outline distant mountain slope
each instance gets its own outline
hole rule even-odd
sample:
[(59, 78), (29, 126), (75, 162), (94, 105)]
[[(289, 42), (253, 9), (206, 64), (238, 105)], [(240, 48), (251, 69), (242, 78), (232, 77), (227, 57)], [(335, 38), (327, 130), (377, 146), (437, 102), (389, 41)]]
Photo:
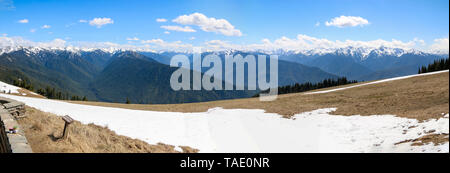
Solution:
[(21, 49), (16, 51), (0, 55), (0, 66), (6, 67), (10, 70), (19, 72), (19, 74), (23, 74), (21, 77), (29, 79), (35, 86), (35, 88), (43, 88), (47, 86), (50, 86), (62, 91), (72, 93), (78, 95), (85, 95), (89, 97), (93, 97), (93, 93), (89, 93), (87, 85), (99, 71), (89, 62), (85, 60), (77, 53), (66, 51), (54, 51), (44, 50), (37, 52), (32, 52), (26, 49)]
[(311, 61), (307, 62), (306, 64), (310, 66), (317, 67), (329, 73), (336, 74), (336, 75), (348, 77), (350, 79), (355, 79), (360, 76), (363, 75), (367, 75), (373, 72), (372, 71), (372, 70), (356, 62), (350, 57), (344, 55), (340, 55), (326, 54), (327, 55), (320, 56)]
[(441, 55), (426, 53), (415, 50), (407, 50), (396, 48), (381, 47), (376, 49), (347, 47), (338, 49), (337, 50), (311, 53), (285, 53), (280, 55), (280, 59), (281, 59), (293, 62), (298, 62), (307, 65), (317, 67), (327, 72), (338, 75), (348, 77), (349, 79), (366, 80), (373, 80), (399, 76), (404, 75), (415, 74), (420, 66), (429, 64), (434, 60), (446, 57), (449, 55)]
[(417, 74), (418, 69), (414, 66), (402, 66), (400, 67), (392, 68), (381, 70), (368, 74), (360, 76), (357, 77), (356, 80), (361, 81), (368, 81), (382, 79), (391, 78), (396, 77), (409, 75), (413, 74)]
[[(37, 88), (53, 87), (59, 91), (81, 96), (87, 96), (89, 100), (124, 102), (127, 96), (135, 103), (174, 103), (204, 101), (247, 97), (252, 95), (258, 91), (229, 91), (225, 92), (217, 91), (208, 92), (198, 91), (184, 91), (176, 92), (172, 91), (168, 82), (172, 73), (176, 69), (168, 66), (171, 57), (180, 53), (172, 52), (153, 53), (149, 52), (135, 52), (116, 50), (95, 50), (30, 48), (17, 47), (5, 49), (0, 49), (0, 80), (11, 83), (18, 78), (32, 83)], [(278, 65), (279, 85), (288, 85), (296, 83), (317, 82), (330, 78), (336, 78), (340, 76), (345, 76), (349, 79), (366, 80), (373, 80), (417, 73), (418, 67), (422, 65), (427, 65), (435, 59), (442, 58), (442, 55), (429, 54), (418, 51), (408, 51), (400, 49), (381, 48), (377, 49), (346, 48), (323, 52), (317, 51), (304, 52), (278, 51), (279, 59)], [(230, 51), (208, 52), (203, 53), (203, 57), (208, 54), (215, 53), (224, 61), (224, 56), (228, 54), (254, 55), (265, 55), (269, 58), (269, 53), (228, 50)], [(186, 55), (192, 60), (192, 53), (181, 53)], [(205, 72), (209, 68), (204, 68), (200, 71)]]
[[(338, 76), (333, 74), (328, 73), (316, 67), (312, 67), (304, 65), (299, 63), (291, 62), (279, 59), (278, 64), (278, 80), (279, 85), (288, 85), (296, 83), (313, 82), (317, 82), (321, 81), (325, 79), (334, 78), (338, 78)], [(228, 54), (236, 55), (238, 54), (244, 57), (248, 55), (254, 55), (257, 63), (258, 61), (258, 55), (266, 55), (267, 72), (267, 78), (269, 78), (269, 61), (270, 55), (268, 54), (257, 52), (249, 52), (235, 51), (233, 52), (208, 52), (202, 53), (202, 59), (208, 55), (213, 54), (220, 56), (219, 57), (222, 61), (223, 79), (226, 72), (225, 69), (225, 55)], [(173, 52), (166, 52), (162, 55), (153, 53), (144, 53), (144, 55), (149, 55), (148, 57), (165, 64), (170, 64), (170, 60), (172, 56), (177, 55), (177, 53)], [(192, 67), (193, 55), (184, 53), (182, 55), (186, 55), (189, 59), (191, 63), (191, 69)], [(247, 65), (245, 65), (245, 76), (247, 76)], [(211, 68), (202, 68), (202, 72), (206, 71)], [(233, 75), (236, 76), (235, 71), (233, 71)], [(247, 77), (245, 80), (247, 86)], [(256, 66), (257, 72), (259, 68)]]
[(112, 60), (106, 68), (95, 78), (91, 84), (93, 91), (100, 100), (112, 102), (125, 102), (126, 98), (128, 98), (134, 103), (180, 103), (206, 101), (248, 97), (254, 94), (256, 91), (177, 91), (173, 91), (170, 86), (170, 78), (173, 72), (178, 69), (157, 62), (135, 52), (122, 52), (114, 55)]

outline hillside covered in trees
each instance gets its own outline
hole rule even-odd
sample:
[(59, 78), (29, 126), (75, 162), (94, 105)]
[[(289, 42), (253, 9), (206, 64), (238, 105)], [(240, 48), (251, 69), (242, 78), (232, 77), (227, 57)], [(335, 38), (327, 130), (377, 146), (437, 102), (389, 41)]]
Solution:
[(12, 79), (12, 84), (18, 87), (20, 87), (37, 93), (41, 95), (50, 99), (69, 100), (79, 100), (86, 101), (88, 100), (86, 96), (81, 97), (77, 95), (70, 94), (67, 92), (63, 92), (59, 91), (54, 88), (48, 86), (44, 88), (40, 88), (36, 90), (34, 90), (34, 87), (32, 83), (28, 80), (24, 80), (20, 78), (18, 79)]
[[(300, 84), (301, 83), (292, 84), (294, 85), (289, 85), (278, 87), (278, 94), (282, 94), (295, 93), (308, 91), (318, 89), (331, 87), (349, 84), (355, 83), (359, 82), (355, 80), (349, 80), (345, 77), (340, 77), (342, 78), (334, 79), (326, 79), (321, 82), (315, 83), (308, 82)], [(264, 91), (260, 93), (265, 93), (268, 91)], [(258, 93), (255, 97), (259, 96), (259, 94)]]
[(419, 70), (418, 72), (419, 74), (424, 73), (438, 71), (445, 70), (449, 69), (450, 65), (449, 64), (449, 60), (448, 58), (446, 59), (435, 60), (432, 64), (430, 64), (427, 66), (422, 66)]

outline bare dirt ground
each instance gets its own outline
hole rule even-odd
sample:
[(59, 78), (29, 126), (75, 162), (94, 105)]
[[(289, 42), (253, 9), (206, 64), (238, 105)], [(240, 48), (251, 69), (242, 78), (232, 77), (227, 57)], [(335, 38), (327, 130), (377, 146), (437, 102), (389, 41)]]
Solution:
[(396, 145), (404, 143), (412, 142), (411, 146), (420, 146), (432, 143), (435, 145), (441, 145), (449, 141), (449, 134), (442, 133), (444, 134), (429, 134), (416, 139), (407, 140), (399, 142), (394, 145)]
[[(151, 145), (143, 141), (119, 135), (105, 127), (101, 127), (93, 124), (84, 125), (77, 121), (69, 125), (69, 133), (67, 139), (59, 139), (62, 135), (64, 125), (64, 121), (59, 116), (49, 113), (43, 112), (27, 106), (26, 109), (26, 117), (18, 120), (19, 124), (25, 132), (26, 137), (34, 152), (41, 153), (179, 153), (174, 148), (174, 146), (160, 143), (156, 145)], [(184, 152), (192, 153), (193, 152), (198, 152), (198, 150), (185, 146), (180, 146)]]
[(14, 95), (27, 97), (42, 98), (47, 98), (38, 94), (36, 94), (26, 89), (21, 88), (23, 89), (18, 89), (18, 92), (20, 93), (13, 93), (10, 95)]
[(238, 108), (247, 109), (263, 109), (271, 113), (277, 113), (286, 117), (290, 117), (295, 114), (322, 108), (327, 108), (334, 107), (339, 108), (332, 114), (341, 115), (372, 115), (391, 114), (401, 117), (414, 118), (422, 121), (431, 118), (438, 118), (442, 117), (442, 113), (449, 113), (449, 72), (424, 76), (420, 76), (404, 79), (369, 85), (327, 93), (320, 94), (306, 95), (302, 93), (279, 95), (277, 100), (269, 102), (262, 102), (257, 98), (240, 99), (206, 102), (198, 103), (153, 105), (129, 104), (94, 102), (71, 101), (69, 102), (79, 104), (122, 108), (142, 110), (184, 112), (202, 112), (206, 111), (210, 108), (221, 107), (228, 109)]

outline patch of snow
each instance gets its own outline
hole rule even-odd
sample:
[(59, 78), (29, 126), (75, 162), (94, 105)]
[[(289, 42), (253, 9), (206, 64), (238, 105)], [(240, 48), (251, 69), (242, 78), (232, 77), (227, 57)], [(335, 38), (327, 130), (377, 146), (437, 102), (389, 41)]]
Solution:
[(183, 149), (181, 147), (177, 146), (174, 148), (174, 150), (179, 152), (183, 152)]
[(1, 81), (0, 82), (0, 93), (20, 93), (17, 91), (21, 88), (5, 83)]
[(34, 95), (40, 95), (34, 92), (30, 92), (32, 91), (29, 92)]
[(84, 124), (93, 123), (97, 125), (106, 126), (120, 135), (140, 139), (151, 144), (155, 144), (159, 142), (176, 146), (188, 146), (198, 149), (202, 152), (317, 152), (449, 152), (448, 142), (442, 145), (436, 146), (432, 144), (421, 146), (411, 146), (411, 143), (394, 144), (405, 140), (418, 138), (433, 130), (434, 134), (449, 133), (449, 118), (434, 119), (422, 122), (412, 119), (396, 117), (392, 115), (354, 116), (341, 116), (328, 114), (336, 108), (320, 109), (295, 115), (292, 119), (287, 119), (277, 114), (267, 113), (263, 110), (253, 109), (231, 109), (213, 108), (206, 112), (196, 113), (164, 112), (136, 110), (74, 104), (61, 101), (17, 96), (4, 94), (0, 94), (1, 97), (6, 97), (23, 102), (32, 107), (59, 115), (68, 115)]
[(375, 84), (392, 81), (404, 79), (411, 78), (411, 77), (424, 76), (436, 74), (441, 73), (449, 72), (449, 70), (443, 70), (441, 71), (426, 73), (411, 75), (398, 77), (386, 79), (371, 82), (355, 85), (354, 85), (347, 87), (338, 88), (326, 90), (321, 91), (311, 92), (303, 93), (307, 95), (312, 94), (317, 94), (328, 93), (337, 91), (344, 90), (352, 88)]

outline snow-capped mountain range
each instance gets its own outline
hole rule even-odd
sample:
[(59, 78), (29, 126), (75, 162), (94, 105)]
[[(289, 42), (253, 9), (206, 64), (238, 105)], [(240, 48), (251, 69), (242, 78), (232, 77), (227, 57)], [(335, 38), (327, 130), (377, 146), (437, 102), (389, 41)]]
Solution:
[[(121, 92), (117, 93), (121, 88), (133, 88), (137, 90), (143, 89), (142, 92), (148, 92), (145, 98), (140, 94), (130, 98), (137, 102), (144, 103), (150, 102), (155, 103), (163, 103), (155, 97), (161, 89), (171, 88), (165, 83), (158, 83), (156, 79), (169, 79), (172, 69), (169, 65), (172, 56), (182, 53), (192, 59), (191, 52), (149, 52), (136, 50), (132, 51), (124, 49), (109, 48), (89, 49), (82, 49), (74, 47), (55, 47), (51, 48), (39, 47), (2, 47), (0, 51), (0, 76), (7, 77), (14, 76), (22, 78), (29, 78), (42, 88), (49, 84), (56, 88), (65, 89), (77, 95), (85, 95), (90, 98), (118, 102), (122, 101), (127, 95)], [(325, 50), (316, 49), (302, 52), (281, 50), (271, 51), (250, 51), (228, 50), (204, 52), (204, 54), (213, 53), (223, 58), (223, 55), (245, 54), (258, 55), (263, 54), (267, 55), (276, 54), (279, 58), (279, 85), (289, 85), (294, 83), (317, 82), (325, 79), (343, 77), (353, 80), (367, 81), (407, 75), (416, 74), (419, 68), (429, 64), (436, 60), (449, 57), (446, 55), (431, 54), (415, 50), (381, 47), (376, 49), (351, 47)], [(147, 87), (139, 88), (144, 78), (147, 85), (158, 88), (157, 90), (147, 90)], [(252, 93), (233, 93), (232, 98), (244, 97)], [(204, 100), (196, 100), (195, 94), (184, 101), (206, 101)], [(219, 94), (212, 94), (212, 99), (225, 99)], [(174, 103), (178, 100), (165, 100), (165, 103)], [(133, 79), (134, 85), (126, 81), (119, 81)], [(133, 90), (129, 89), (130, 94), (137, 94)], [(98, 94), (101, 90), (109, 93)], [(178, 93), (171, 93), (173, 97)], [(100, 94), (101, 98), (97, 98)]]
[[(368, 56), (379, 57), (388, 56), (399, 57), (405, 54), (424, 55), (429, 55), (448, 56), (448, 54), (441, 52), (437, 52), (433, 53), (425, 52), (414, 49), (391, 48), (382, 46), (377, 48), (369, 47), (356, 47), (334, 48), (326, 48), (306, 50), (286, 50), (282, 49), (272, 50), (238, 50), (232, 49), (216, 51), (208, 50), (204, 52), (212, 52), (216, 54), (220, 54), (231, 55), (237, 52), (248, 52), (270, 54), (282, 56), (287, 56), (296, 55), (300, 57), (305, 56), (319, 56), (327, 54), (332, 54), (344, 56), (348, 56), (352, 57), (356, 59), (365, 60)], [(99, 50), (103, 52), (113, 54), (122, 51), (131, 51), (127, 49), (113, 47), (103, 48), (82, 48), (69, 46), (67, 47), (36, 47), (10, 46), (5, 47), (0, 47), (0, 55), (6, 53), (13, 52), (19, 50), (23, 50), (30, 54), (36, 54), (42, 51), (65, 51), (74, 53), (78, 54), (81, 52), (91, 52)], [(184, 51), (180, 52), (176, 51), (155, 51), (146, 49), (144, 50), (130, 50), (133, 51), (142, 52), (163, 53), (168, 52), (190, 54), (193, 52), (191, 51)]]

